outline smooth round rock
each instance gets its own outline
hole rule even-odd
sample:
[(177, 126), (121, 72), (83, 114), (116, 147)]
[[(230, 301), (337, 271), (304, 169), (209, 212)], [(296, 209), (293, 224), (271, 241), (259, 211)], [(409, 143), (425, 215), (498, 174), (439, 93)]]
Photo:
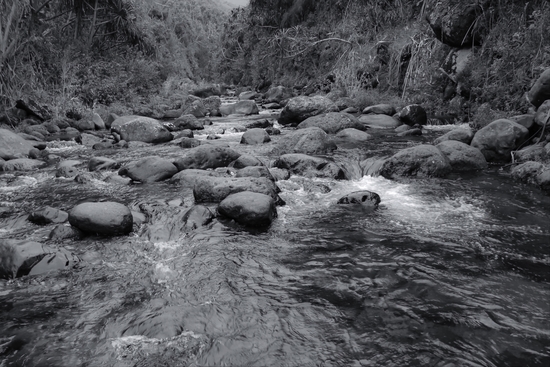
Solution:
[(116, 202), (87, 202), (75, 206), (69, 213), (69, 223), (73, 226), (88, 234), (94, 234), (108, 236), (124, 235), (132, 232), (133, 222), (133, 218), (130, 209), (124, 205)]
[(218, 206), (218, 213), (223, 216), (234, 220), (243, 225), (251, 227), (265, 227), (270, 225), (277, 214), (275, 203), (271, 196), (259, 193), (244, 191), (227, 196)]

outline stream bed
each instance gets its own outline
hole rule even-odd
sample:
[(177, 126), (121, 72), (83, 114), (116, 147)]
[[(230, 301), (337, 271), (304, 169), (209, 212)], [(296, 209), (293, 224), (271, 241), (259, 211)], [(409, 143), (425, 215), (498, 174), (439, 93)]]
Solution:
[[(278, 207), (278, 217), (267, 231), (251, 231), (221, 220), (188, 234), (166, 229), (171, 234), (161, 241), (145, 223), (129, 236), (109, 238), (88, 237), (82, 240), (58, 243), (83, 259), (74, 269), (10, 280), (0, 280), (0, 367), (29, 366), (422, 366), (446, 367), (471, 366), (550, 366), (550, 197), (535, 187), (513, 181), (498, 165), (483, 172), (449, 176), (445, 179), (388, 180), (381, 177), (359, 177), (349, 181), (293, 177), (277, 183), (286, 205)], [(140, 206), (153, 207), (155, 225), (160, 227), (183, 209), (193, 206), (192, 190), (165, 182), (122, 186), (97, 180), (84, 184), (55, 177), (55, 165), (34, 172), (0, 173), (0, 238), (30, 239), (45, 243), (52, 226), (38, 226), (27, 221), (28, 213), (47, 205), (68, 211), (81, 200), (116, 200), (138, 210)], [(444, 128), (430, 128), (422, 138), (397, 138), (393, 132), (377, 131), (367, 146), (338, 150), (331, 158), (353, 168), (365, 157), (386, 156), (406, 147), (430, 141), (443, 133)], [(86, 165), (91, 156), (106, 156), (124, 163), (149, 155), (177, 158), (183, 150), (174, 144), (98, 152), (74, 143), (52, 142), (47, 149), (67, 159), (79, 159)], [(356, 190), (371, 190), (381, 195), (380, 209), (368, 212), (335, 205), (339, 197)], [(239, 147), (240, 133), (223, 134), (219, 142), (270, 161), (267, 147)], [(205, 140), (207, 132), (243, 123), (239, 119), (213, 118), (214, 125), (197, 138)], [(331, 188), (329, 193), (307, 189), (306, 181)]]

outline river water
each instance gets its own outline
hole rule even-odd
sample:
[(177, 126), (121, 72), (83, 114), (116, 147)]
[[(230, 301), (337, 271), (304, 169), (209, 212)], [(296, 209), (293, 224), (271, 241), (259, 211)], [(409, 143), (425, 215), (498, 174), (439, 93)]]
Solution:
[[(31, 239), (45, 243), (52, 226), (40, 227), (25, 220), (29, 212), (46, 205), (69, 211), (80, 200), (116, 200), (150, 215), (149, 222), (140, 226), (128, 237), (92, 238), (58, 244), (78, 255), (83, 261), (74, 269), (0, 282), (0, 366), (438, 366), (550, 366), (550, 197), (534, 187), (514, 182), (496, 165), (482, 173), (455, 175), (445, 179), (423, 179), (392, 181), (379, 177), (357, 177), (352, 181), (313, 180), (313, 184), (329, 186), (332, 191), (307, 189), (312, 180), (296, 177), (278, 183), (287, 206), (278, 207), (279, 216), (267, 231), (251, 231), (217, 220), (207, 227), (186, 234), (178, 225), (178, 216), (193, 204), (192, 190), (165, 182), (146, 185), (117, 186), (97, 179), (85, 184), (54, 178), (55, 166), (36, 172), (0, 174), (0, 238)], [(368, 145), (340, 150), (332, 157), (352, 170), (362, 158), (389, 154), (410, 145), (429, 142), (444, 132), (433, 127), (425, 136), (408, 140), (380, 130)], [(55, 154), (87, 163), (92, 155), (104, 155), (125, 162), (152, 154), (175, 158), (183, 151), (174, 145), (97, 152), (73, 143), (50, 143), (49, 149)], [(343, 194), (363, 189), (378, 192), (382, 201), (379, 210), (370, 213), (335, 205)], [(271, 158), (263, 148), (239, 147), (240, 152), (253, 152), (268, 163)], [(237, 123), (233, 120), (215, 119), (211, 131)], [(240, 134), (226, 134), (221, 140), (237, 147)]]

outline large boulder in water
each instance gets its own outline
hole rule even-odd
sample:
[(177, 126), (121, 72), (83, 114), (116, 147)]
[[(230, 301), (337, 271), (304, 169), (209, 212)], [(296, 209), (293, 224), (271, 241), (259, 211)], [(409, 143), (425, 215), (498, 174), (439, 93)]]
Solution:
[(218, 206), (218, 213), (223, 216), (234, 220), (243, 225), (251, 227), (267, 227), (272, 223), (273, 219), (277, 217), (277, 213), (275, 203), (271, 196), (254, 192), (244, 191), (238, 193), (232, 194), (225, 198)]
[(266, 143), (272, 141), (269, 135), (264, 129), (258, 128), (254, 128), (248, 130), (242, 135), (240, 143), (247, 145), (257, 145)]
[(301, 154), (286, 154), (279, 157), (272, 165), (276, 168), (285, 169), (294, 174), (309, 177), (319, 177), (337, 179), (346, 179), (347, 177), (345, 171), (337, 164), (322, 158)]
[(532, 86), (527, 95), (527, 98), (531, 104), (538, 108), (545, 101), (550, 99), (550, 68), (547, 68), (539, 77), (533, 86)]
[(66, 250), (47, 246), (37, 242), (22, 240), (0, 239), (0, 279), (7, 279), (29, 275), (37, 275), (64, 269), (69, 269), (76, 265), (81, 259)]
[(511, 152), (517, 149), (527, 138), (529, 133), (527, 128), (513, 121), (505, 119), (499, 119), (491, 123), (477, 132), (470, 145), (480, 150), (488, 162), (509, 162), (511, 159)]
[(146, 183), (158, 182), (170, 178), (178, 172), (177, 168), (173, 163), (166, 159), (156, 156), (149, 156), (128, 164), (122, 168), (119, 172), (120, 175), (128, 177), (135, 181)]
[(462, 171), (481, 170), (487, 168), (487, 161), (479, 149), (458, 141), (450, 140), (439, 143), (436, 147), (438, 148), (446, 155), (454, 171)]
[(409, 176), (422, 178), (427, 177), (443, 177), (450, 173), (452, 169), (449, 160), (443, 152), (436, 147), (431, 145), (419, 145), (414, 147), (403, 149), (385, 161), (380, 169), (379, 174), (386, 178), (393, 178), (401, 176)]
[(444, 44), (454, 47), (462, 47), (474, 45), (479, 45), (486, 34), (488, 30), (484, 27), (485, 23), (481, 18), (489, 11), (484, 7), (490, 2), (486, 0), (478, 1), (450, 0), (443, 0), (434, 5), (429, 11), (426, 18), (436, 37)]
[(170, 141), (173, 139), (173, 135), (157, 120), (152, 118), (141, 116), (131, 115), (133, 116), (125, 116), (117, 118), (111, 125), (111, 130), (120, 134), (122, 140), (129, 141), (138, 141), (155, 144)]
[(258, 107), (255, 101), (249, 100), (244, 100), (231, 104), (221, 105), (219, 109), (220, 113), (225, 116), (229, 115), (238, 114), (242, 114), (247, 115), (256, 114), (260, 113)]
[(75, 206), (69, 213), (69, 223), (73, 226), (86, 233), (107, 236), (125, 235), (131, 232), (133, 227), (133, 217), (129, 208), (122, 204), (115, 202), (86, 202)]
[(28, 157), (29, 151), (34, 148), (33, 144), (7, 129), (0, 129), (0, 149), (13, 156), (21, 158), (25, 158)]
[(365, 130), (364, 125), (359, 122), (354, 116), (346, 113), (336, 112), (330, 112), (328, 113), (310, 117), (300, 123), (296, 128), (301, 129), (312, 127), (316, 127), (320, 128), (328, 134), (335, 134), (344, 129), (349, 128), (354, 128), (360, 130)]
[(366, 127), (381, 129), (395, 129), (403, 123), (396, 119), (391, 116), (389, 116), (382, 114), (369, 114), (367, 115), (361, 115), (358, 120), (362, 124)]
[(339, 131), (335, 136), (335, 141), (337, 145), (344, 144), (361, 144), (366, 142), (372, 138), (372, 136), (364, 131), (359, 130), (354, 128), (349, 128)]
[(400, 111), (399, 116), (399, 120), (404, 123), (410, 126), (419, 125), (427, 125), (427, 114), (425, 110), (422, 106), (415, 104), (412, 105), (409, 105), (405, 107)]
[(196, 203), (208, 202), (215, 203), (219, 203), (231, 194), (246, 191), (256, 192), (270, 196), (276, 201), (280, 200), (277, 193), (277, 187), (274, 182), (266, 178), (261, 178), (243, 177), (239, 178), (223, 177), (198, 177), (194, 186), (193, 193)]
[(203, 169), (223, 167), (227, 167), (232, 162), (238, 158), (241, 154), (227, 147), (206, 144), (187, 150), (182, 157), (174, 161), (175, 166), (177, 167), (179, 171), (186, 169)]
[(292, 153), (315, 154), (326, 154), (337, 149), (336, 144), (331, 140), (329, 138), (326, 132), (317, 127), (311, 127), (309, 128), (299, 129), (281, 138), (277, 145), (274, 149), (274, 153)]
[(278, 122), (282, 125), (296, 125), (310, 117), (329, 112), (339, 112), (338, 106), (334, 102), (327, 98), (322, 96), (314, 96), (312, 97), (302, 96), (291, 98), (281, 112)]
[(186, 130), (184, 129), (193, 130), (202, 130), (204, 129), (204, 125), (202, 121), (198, 120), (194, 115), (190, 114), (184, 114), (171, 123), (179, 130)]
[(434, 144), (438, 144), (444, 141), (452, 140), (461, 142), (466, 144), (470, 144), (473, 138), (474, 134), (471, 129), (462, 128), (458, 128), (450, 131), (446, 133), (438, 138), (434, 140)]

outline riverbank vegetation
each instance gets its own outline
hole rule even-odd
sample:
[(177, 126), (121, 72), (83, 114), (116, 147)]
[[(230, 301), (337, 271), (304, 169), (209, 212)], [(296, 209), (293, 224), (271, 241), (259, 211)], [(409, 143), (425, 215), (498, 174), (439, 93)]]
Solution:
[(282, 85), (296, 88), (298, 93), (331, 93), (353, 98), (359, 108), (378, 102), (388, 102), (398, 106), (414, 103), (422, 104), (432, 115), (448, 121), (468, 121), (514, 113), (526, 113), (530, 107), (523, 96), (533, 82), (550, 63), (550, 4), (544, 0), (490, 0), (463, 2), (446, 0), (449, 11), (461, 8), (475, 7), (474, 38), (459, 48), (468, 50), (467, 59), (456, 71), (457, 47), (441, 43), (428, 22), (438, 2), (432, 0), (251, 0), (249, 6), (230, 11), (214, 0), (165, 0), (154, 2), (137, 0), (0, 0), (0, 63), (1, 67), (0, 92), (3, 107), (11, 107), (16, 99), (32, 98), (49, 107), (56, 116), (93, 109), (138, 111), (164, 104), (174, 108), (189, 89), (205, 83), (220, 82), (264, 90), (270, 85)]

